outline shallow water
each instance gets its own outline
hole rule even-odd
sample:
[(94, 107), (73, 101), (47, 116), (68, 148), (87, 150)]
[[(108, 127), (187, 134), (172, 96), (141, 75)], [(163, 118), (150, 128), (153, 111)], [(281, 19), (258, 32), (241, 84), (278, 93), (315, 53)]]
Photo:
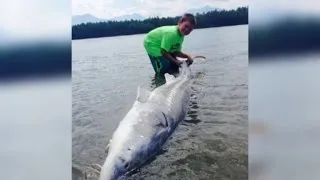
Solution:
[[(182, 122), (168, 142), (165, 147), (166, 151), (149, 164), (141, 169), (129, 179), (233, 179), (237, 180), (248, 179), (248, 149), (247, 145), (248, 105), (248, 87), (247, 78), (248, 52), (248, 25), (236, 26), (195, 30), (190, 36), (186, 37), (183, 49), (193, 55), (203, 55), (207, 57), (206, 61), (198, 60), (191, 66), (195, 80), (192, 87), (192, 95), (186, 120)], [(73, 41), (73, 123), (72, 132), (74, 179), (81, 179), (83, 172), (87, 170), (92, 179), (97, 179), (97, 174), (87, 168), (94, 164), (103, 164), (105, 157), (104, 148), (121, 120), (131, 107), (136, 97), (138, 85), (151, 89), (164, 82), (155, 76), (149, 60), (143, 49), (142, 42), (145, 35), (134, 35)]]
[(314, 180), (318, 180), (320, 176), (319, 168), (320, 166), (320, 157), (319, 153), (320, 149), (319, 137), (320, 115), (319, 109), (320, 103), (320, 85), (319, 81), (320, 71), (320, 55), (317, 51), (316, 53), (311, 53), (259, 58), (252, 59), (254, 63), (250, 62), (249, 75), (250, 86), (249, 103), (250, 107), (249, 118), (250, 123), (249, 146), (250, 178), (262, 180), (281, 180), (285, 179), (296, 180), (303, 179)]

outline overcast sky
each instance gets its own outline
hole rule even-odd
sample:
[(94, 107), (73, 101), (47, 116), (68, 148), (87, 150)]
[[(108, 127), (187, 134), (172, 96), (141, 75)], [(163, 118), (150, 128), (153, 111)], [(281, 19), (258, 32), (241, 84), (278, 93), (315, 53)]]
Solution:
[(70, 37), (70, 2), (65, 0), (1, 0), (0, 11), (3, 14), (0, 17), (0, 44), (4, 42), (4, 40), (11, 40), (15, 38), (20, 40), (23, 38), (21, 37), (33, 40), (36, 38), (44, 39), (45, 38), (54, 37), (55, 40), (57, 36), (65, 36)]
[(208, 5), (209, 6), (216, 8), (233, 9), (242, 6), (248, 6), (248, 0), (72, 0), (72, 14), (75, 15), (87, 14), (88, 13), (100, 18), (106, 18), (106, 19), (115, 17), (127, 14), (137, 13), (141, 15), (146, 17), (151, 16), (174, 16), (179, 15), (190, 9), (195, 8), (200, 8)]

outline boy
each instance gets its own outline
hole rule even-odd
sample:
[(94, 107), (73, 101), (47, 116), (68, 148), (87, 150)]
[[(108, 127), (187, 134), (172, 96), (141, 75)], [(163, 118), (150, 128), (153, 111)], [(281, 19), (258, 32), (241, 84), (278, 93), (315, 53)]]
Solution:
[(144, 47), (147, 52), (150, 59), (155, 72), (159, 74), (171, 73), (173, 71), (179, 71), (179, 66), (183, 63), (175, 58), (177, 57), (186, 58), (189, 66), (193, 63), (192, 57), (182, 52), (181, 51), (182, 44), (186, 35), (189, 35), (196, 25), (196, 21), (195, 17), (191, 14), (186, 13), (179, 19), (178, 25), (165, 26), (159, 27), (149, 32), (146, 36), (144, 40)]

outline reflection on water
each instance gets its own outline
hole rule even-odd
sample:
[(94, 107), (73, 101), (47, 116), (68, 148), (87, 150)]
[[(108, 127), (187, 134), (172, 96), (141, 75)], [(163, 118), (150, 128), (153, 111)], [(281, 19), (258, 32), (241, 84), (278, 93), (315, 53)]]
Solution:
[(197, 124), (202, 121), (198, 118), (198, 111), (199, 107), (197, 103), (197, 99), (195, 94), (196, 93), (192, 92), (190, 101), (189, 106), (189, 110), (186, 118), (184, 122), (188, 123)]
[[(154, 89), (166, 83), (165, 78), (166, 77), (162, 74), (155, 73), (155, 74), (151, 81), (151, 89)], [(179, 73), (178, 71), (171, 71), (168, 73), (176, 77), (180, 74)]]
[(154, 89), (166, 83), (164, 75), (163, 75), (156, 73), (155, 74), (151, 81), (151, 89)]

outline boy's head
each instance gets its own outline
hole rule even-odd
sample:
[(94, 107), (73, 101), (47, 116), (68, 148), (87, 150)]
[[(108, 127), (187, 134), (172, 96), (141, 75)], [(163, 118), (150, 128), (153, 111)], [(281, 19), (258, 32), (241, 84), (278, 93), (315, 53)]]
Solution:
[(196, 18), (191, 14), (187, 13), (183, 15), (180, 19), (178, 23), (179, 30), (180, 34), (184, 36), (190, 34), (193, 29), (195, 28), (196, 24)]

